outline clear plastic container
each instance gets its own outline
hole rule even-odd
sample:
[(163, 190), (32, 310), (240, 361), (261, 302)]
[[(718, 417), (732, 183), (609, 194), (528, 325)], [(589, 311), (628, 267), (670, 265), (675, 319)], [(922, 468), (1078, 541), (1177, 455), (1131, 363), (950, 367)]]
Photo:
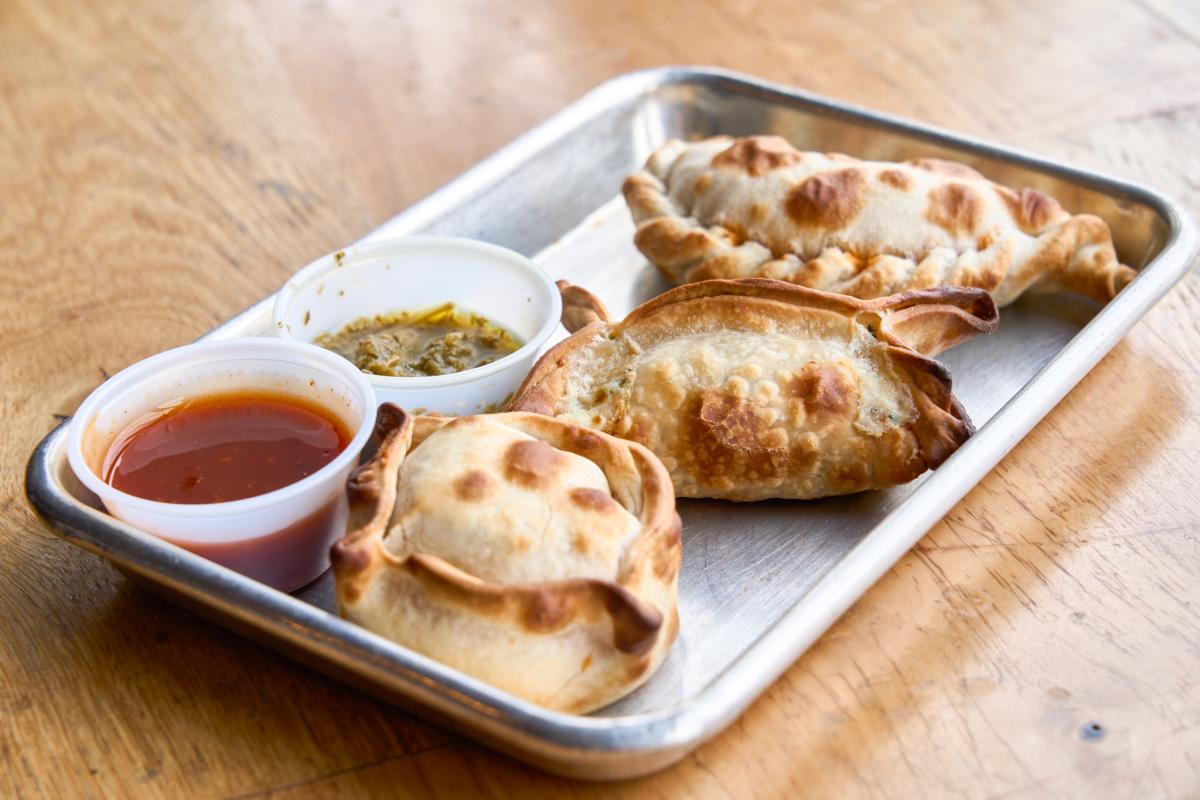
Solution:
[[(84, 401), (72, 420), (68, 440), (68, 461), (80, 481), (98, 496), (109, 513), (125, 522), (281, 590), (290, 592), (310, 582), (329, 567), (329, 546), (344, 533), (347, 511), (345, 483), (374, 427), (377, 401), (365, 375), (344, 359), (318, 347), (284, 339), (242, 338), (198, 343), (170, 350), (146, 359), (109, 378)], [(237, 501), (203, 504), (181, 504), (148, 500), (117, 490), (102, 479), (101, 469), (108, 450), (123, 429), (181, 400), (250, 390), (290, 395), (314, 403), (340, 418), (353, 437), (345, 449), (319, 471), (281, 489)]]
[(336, 331), (355, 319), (402, 311), (425, 309), (451, 302), (465, 310), (478, 313), (511, 331), (524, 344), (517, 351), (486, 365), (448, 375), (411, 377), (367, 376), (380, 402), (393, 402), (407, 409), (462, 415), (492, 410), (515, 391), (552, 335), (558, 330), (562, 299), (553, 281), (531, 259), (494, 244), (456, 237), (412, 236), (358, 244), (316, 260), (301, 270), (278, 292), (273, 313), (275, 326), (280, 336), (310, 343), (321, 334)]

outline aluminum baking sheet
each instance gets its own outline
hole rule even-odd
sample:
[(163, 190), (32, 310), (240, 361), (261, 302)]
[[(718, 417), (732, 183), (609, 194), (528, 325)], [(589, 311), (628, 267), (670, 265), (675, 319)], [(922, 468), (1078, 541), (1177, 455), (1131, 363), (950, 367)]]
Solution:
[[(292, 596), (282, 594), (108, 518), (68, 471), (63, 426), (45, 438), (28, 464), (27, 493), (47, 521), (68, 540), (102, 556), (151, 589), (316, 667), (550, 771), (583, 778), (625, 778), (663, 768), (727, 726), (992, 467), (1183, 274), (1196, 253), (1195, 227), (1174, 202), (1148, 189), (902, 120), (854, 108), (721, 70), (674, 68), (629, 74), (602, 86), (378, 230), (369, 239), (421, 232), (460, 235), (493, 241), (533, 256), (551, 275), (590, 287), (619, 315), (668, 287), (631, 245), (633, 227), (618, 194), (622, 179), (666, 138), (766, 132), (783, 135), (803, 149), (834, 150), (877, 160), (939, 155), (965, 161), (999, 182), (1036, 187), (1056, 196), (1072, 211), (1098, 213), (1111, 223), (1121, 259), (1143, 273), (1106, 308), (1079, 299), (1028, 297), (1002, 312), (1000, 330), (944, 354), (955, 378), (956, 391), (980, 429), (942, 468), (902, 488), (821, 501), (736, 504), (714, 501), (681, 501), (684, 561), (680, 579), (680, 637), (662, 667), (645, 686), (613, 706), (583, 718), (543, 710), (470, 679), (336, 617), (329, 575)], [(269, 297), (215, 330), (208, 336), (271, 335)]]

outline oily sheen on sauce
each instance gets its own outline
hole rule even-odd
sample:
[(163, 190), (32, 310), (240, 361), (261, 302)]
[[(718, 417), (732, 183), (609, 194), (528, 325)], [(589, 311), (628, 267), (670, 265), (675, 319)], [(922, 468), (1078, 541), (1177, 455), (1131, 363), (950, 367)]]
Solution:
[(233, 501), (264, 494), (299, 481), (331, 462), (347, 445), (351, 437), (344, 424), (333, 413), (295, 397), (259, 392), (247, 392), (196, 398), (167, 409), (158, 417), (121, 434), (108, 452), (103, 471), (104, 480), (117, 489), (142, 498), (170, 503), (197, 504)]

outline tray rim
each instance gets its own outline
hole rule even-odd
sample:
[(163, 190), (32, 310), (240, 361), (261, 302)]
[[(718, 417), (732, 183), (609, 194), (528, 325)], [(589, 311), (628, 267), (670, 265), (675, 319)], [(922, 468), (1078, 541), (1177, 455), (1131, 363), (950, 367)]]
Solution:
[[(475, 736), (504, 751), (557, 773), (600, 778), (630, 777), (664, 767), (725, 728), (977, 483), (1186, 272), (1197, 251), (1196, 226), (1175, 200), (1145, 186), (914, 121), (866, 109), (727, 70), (679, 65), (638, 71), (612, 78), (366, 235), (363, 240), (412, 231), (448, 213), (471, 196), (490, 187), (544, 147), (608, 109), (671, 86), (697, 84), (804, 106), (858, 124), (899, 131), (940, 145), (980, 152), (1143, 203), (1161, 216), (1169, 230), (1161, 251), (1142, 269), (1137, 280), (1101, 310), (946, 463), (884, 518), (765, 632), (697, 694), (668, 709), (618, 717), (580, 717), (542, 709), (454, 671), (294, 597), (276, 591), (134, 529), (58, 491), (55, 473), (69, 419), (52, 430), (35, 449), (26, 468), (26, 493), (35, 510), (63, 539), (262, 631), (423, 704), (439, 718), (467, 725)], [(264, 311), (274, 292), (205, 334), (211, 337)]]

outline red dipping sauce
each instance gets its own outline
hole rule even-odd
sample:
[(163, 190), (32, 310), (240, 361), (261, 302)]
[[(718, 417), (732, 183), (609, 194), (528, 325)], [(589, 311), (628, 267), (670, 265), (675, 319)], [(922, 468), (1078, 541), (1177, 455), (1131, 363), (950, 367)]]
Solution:
[(122, 492), (153, 501), (187, 504), (219, 503), (244, 499), (283, 488), (318, 471), (344, 450), (352, 437), (342, 421), (334, 414), (294, 397), (263, 392), (249, 392), (208, 396), (179, 404), (148, 423), (122, 433), (108, 450), (102, 472), (103, 480)]

